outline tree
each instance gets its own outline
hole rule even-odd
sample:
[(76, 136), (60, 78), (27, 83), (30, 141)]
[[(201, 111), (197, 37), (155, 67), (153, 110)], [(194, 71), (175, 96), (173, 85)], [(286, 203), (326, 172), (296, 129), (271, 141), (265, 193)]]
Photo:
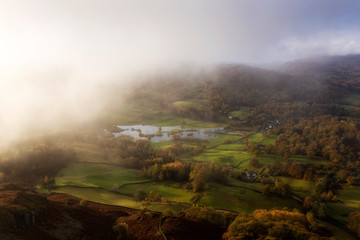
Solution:
[(143, 189), (139, 189), (135, 192), (134, 197), (136, 201), (141, 201), (145, 200), (146, 196), (147, 198), (147, 194)]
[(315, 201), (314, 197), (310, 196), (309, 196), (305, 198), (303, 203), (303, 207), (308, 210), (309, 209), (311, 209)]
[(84, 199), (81, 199), (79, 203), (79, 206), (84, 207), (86, 207), (88, 205), (88, 201)]
[(54, 178), (50, 178), (47, 176), (45, 176), (43, 181), (42, 186), (47, 189), (50, 189), (54, 187), (55, 185), (55, 180)]
[(250, 143), (247, 145), (247, 152), (251, 153), (255, 153), (255, 155), (258, 151), (257, 145), (252, 142), (248, 142)]
[(172, 216), (173, 215), (172, 211), (168, 208), (164, 210), (163, 214), (166, 216)]
[(352, 176), (348, 176), (346, 179), (346, 180), (348, 184), (349, 185), (353, 185), (355, 182), (355, 178)]
[(218, 164), (212, 164), (210, 165), (211, 175), (213, 180), (219, 183), (225, 184), (227, 182), (229, 174), (230, 174), (229, 168), (225, 166), (222, 166)]
[(121, 219), (122, 218), (118, 218), (115, 225), (113, 226), (113, 230), (118, 233), (118, 235), (117, 239), (128, 239), (129, 235), (128, 230), (128, 224)]
[(258, 158), (252, 158), (249, 163), (249, 166), (252, 168), (258, 168), (260, 166), (260, 162), (259, 162)]
[(146, 140), (137, 140), (135, 144), (135, 150), (136, 154), (140, 159), (144, 161), (146, 159), (150, 157), (152, 149), (150, 141)]
[(346, 169), (342, 169), (340, 170), (336, 173), (338, 181), (341, 182), (342, 182), (346, 181), (346, 179), (348, 176), (349, 175), (347, 170)]
[(118, 184), (115, 183), (112, 188), (111, 190), (114, 191), (118, 191), (119, 189), (119, 188)]
[(290, 166), (288, 171), (289, 175), (295, 178), (298, 178), (299, 179), (303, 177), (304, 169), (303, 165), (299, 164), (298, 164), (294, 161)]
[(231, 223), (223, 236), (223, 240), (249, 240), (272, 239), (292, 239), (296, 240), (311, 239), (320, 239), (327, 240), (331, 238), (321, 237), (315, 233), (311, 232), (308, 227), (309, 223), (306, 216), (304, 214), (297, 212), (291, 212), (283, 210), (255, 210), (253, 214), (249, 215), (238, 215), (235, 220)]
[(43, 181), (44, 185), (47, 185), (48, 184), (50, 180), (48, 176), (47, 175), (45, 176)]
[(337, 181), (336, 175), (333, 173), (329, 173), (329, 174), (322, 178), (317, 185), (317, 192), (321, 194), (321, 193), (326, 192), (326, 193), (330, 190), (332, 190), (334, 193), (340, 187)]
[(283, 158), (285, 162), (286, 161), (289, 160), (290, 156), (289, 152), (287, 150), (284, 154)]
[(265, 153), (269, 154), (273, 153), (274, 149), (274, 145), (272, 144), (266, 144), (264, 149)]
[(209, 178), (210, 174), (210, 170), (208, 164), (196, 163), (198, 164), (194, 164), (193, 168), (190, 173), (189, 180), (192, 181), (192, 185), (193, 189), (195, 192), (203, 190), (204, 187)]
[(292, 189), (291, 188), (288, 184), (284, 184), (278, 181), (276, 181), (274, 186), (272, 190), (272, 192), (277, 194), (283, 197), (291, 197), (292, 193)]
[(266, 196), (270, 196), (271, 195), (272, 187), (270, 184), (266, 184), (265, 186), (264, 184), (263, 191), (262, 193)]
[(319, 218), (323, 218), (326, 217), (326, 204), (322, 202), (315, 201), (312, 206), (312, 211), (314, 212), (315, 216)]
[(316, 170), (312, 167), (308, 167), (304, 172), (303, 179), (306, 180), (311, 181), (315, 181), (317, 178), (316, 174)]
[(349, 214), (348, 219), (348, 223), (347, 225), (348, 229), (355, 233), (359, 238), (360, 236), (360, 212), (353, 212)]

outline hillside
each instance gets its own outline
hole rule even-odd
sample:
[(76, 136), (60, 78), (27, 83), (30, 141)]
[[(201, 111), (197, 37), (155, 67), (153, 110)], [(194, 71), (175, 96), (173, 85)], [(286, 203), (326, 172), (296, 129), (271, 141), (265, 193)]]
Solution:
[(313, 78), (317, 78), (334, 86), (344, 87), (355, 90), (359, 90), (360, 86), (360, 54), (353, 54), (355, 55), (335, 56), (328, 56), (313, 58), (301, 59), (286, 63), (280, 67), (280, 70), (291, 74), (298, 75), (309, 76)]
[(85, 205), (79, 205), (80, 199), (68, 195), (60, 194), (43, 195), (35, 192), (30, 188), (9, 184), (2, 184), (0, 187), (0, 238), (3, 240), (28, 240), (43, 239), (56, 240), (64, 239), (69, 240), (86, 239), (90, 240), (101, 239), (117, 239), (118, 234), (113, 228), (117, 220), (128, 224), (128, 236), (122, 239), (136, 239), (160, 240), (164, 238), (158, 234), (160, 221), (162, 221), (163, 232), (167, 235), (168, 239), (198, 239), (202, 237), (206, 237), (206, 239), (219, 239), (225, 230), (222, 228), (198, 219), (188, 218), (183, 215), (168, 216), (165, 222), (162, 214), (148, 211), (137, 211), (122, 207), (103, 205), (90, 202)]

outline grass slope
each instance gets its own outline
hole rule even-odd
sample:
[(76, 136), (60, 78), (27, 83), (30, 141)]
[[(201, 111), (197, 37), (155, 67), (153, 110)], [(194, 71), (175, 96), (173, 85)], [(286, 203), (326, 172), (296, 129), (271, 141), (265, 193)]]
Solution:
[(153, 182), (149, 183), (131, 184), (124, 186), (119, 189), (119, 192), (130, 196), (133, 196), (135, 192), (139, 189), (142, 189), (149, 194), (150, 190), (161, 195), (167, 200), (177, 202), (182, 202), (191, 204), (191, 198), (192, 198), (197, 195), (196, 194), (185, 189), (184, 189), (182, 185), (178, 183), (168, 181), (164, 182)]
[(359, 186), (343, 186), (343, 190), (340, 193), (340, 199), (344, 204), (345, 205), (352, 208), (360, 209), (360, 190)]
[(119, 186), (128, 183), (142, 182), (148, 180), (140, 176), (140, 171), (132, 169), (124, 168), (119, 166), (108, 164), (77, 163), (73, 163), (62, 169), (55, 179), (57, 186), (71, 185), (76, 186), (94, 186), (111, 189), (115, 183)]
[(205, 191), (205, 196), (200, 199), (197, 203), (200, 206), (210, 206), (216, 208), (229, 210), (238, 212), (249, 213), (253, 212), (256, 209), (266, 209), (281, 208), (285, 207), (292, 208), (298, 207), (297, 202), (291, 199), (287, 199), (272, 197), (267, 198), (261, 193), (239, 187), (226, 186), (214, 183), (211, 183), (210, 188)]

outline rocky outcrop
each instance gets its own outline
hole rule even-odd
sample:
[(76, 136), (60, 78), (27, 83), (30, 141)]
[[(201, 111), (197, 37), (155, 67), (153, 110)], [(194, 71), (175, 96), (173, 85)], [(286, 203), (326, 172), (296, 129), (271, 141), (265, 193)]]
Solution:
[(112, 229), (117, 218), (121, 216), (126, 216), (136, 211), (119, 207), (90, 203), (85, 207), (79, 205), (80, 199), (64, 194), (56, 194), (44, 195), (37, 192), (29, 187), (10, 184), (0, 184), (0, 239), (3, 240), (9, 239), (14, 240), (31, 240), (46, 239), (50, 240), (105, 239), (116, 239), (117, 235)]
[(110, 240), (119, 238), (121, 229), (122, 239), (143, 240), (161, 240), (166, 239), (171, 240), (214, 239), (220, 239), (225, 229), (199, 219), (187, 218), (184, 214), (180, 214), (169, 216), (165, 216), (161, 213), (149, 211), (139, 211), (122, 207), (98, 204), (90, 202), (85, 206), (79, 206), (80, 199), (64, 194), (57, 194), (43, 195), (35, 191), (28, 187), (18, 186), (10, 184), (2, 184), (0, 187), (0, 240), (37, 240), (41, 239), (54, 240), (94, 240), (103, 239)]
[(41, 223), (42, 216), (46, 213), (46, 197), (40, 195), (29, 188), (24, 187), (20, 187), (12, 184), (4, 184), (0, 186), (0, 229), (15, 228), (24, 229)]

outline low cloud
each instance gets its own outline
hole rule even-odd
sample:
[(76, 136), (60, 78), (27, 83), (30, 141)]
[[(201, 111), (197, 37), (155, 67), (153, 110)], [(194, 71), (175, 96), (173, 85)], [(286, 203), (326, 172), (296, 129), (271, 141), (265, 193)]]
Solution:
[(359, 39), (360, 3), (356, 0), (346, 0), (342, 1), (328, 0), (319, 1), (307, 0), (286, 1), (282, 0), (237, 1), (237, 0), (214, 1), (172, 0), (134, 0), (124, 1), (72, 0), (53, 1), (43, 0), (2, 0), (0, 11), (0, 128), (3, 140), (12, 138), (33, 127), (48, 129), (65, 119), (76, 120), (84, 120), (96, 115), (107, 95), (98, 87), (114, 82), (121, 84), (125, 90), (133, 83), (135, 76), (154, 69), (163, 69), (182, 63), (208, 64), (230, 62), (252, 62), (256, 63), (285, 61), (300, 57), (316, 55), (359, 53)]

